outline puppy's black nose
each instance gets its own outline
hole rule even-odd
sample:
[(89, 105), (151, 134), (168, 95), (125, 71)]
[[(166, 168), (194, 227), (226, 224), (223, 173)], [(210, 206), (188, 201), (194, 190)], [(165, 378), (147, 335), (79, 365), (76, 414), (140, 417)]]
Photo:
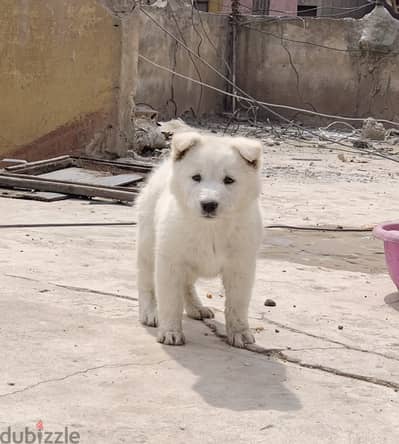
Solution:
[(218, 203), (214, 201), (206, 201), (201, 203), (202, 209), (204, 213), (209, 214), (215, 213), (216, 210), (218, 206)]

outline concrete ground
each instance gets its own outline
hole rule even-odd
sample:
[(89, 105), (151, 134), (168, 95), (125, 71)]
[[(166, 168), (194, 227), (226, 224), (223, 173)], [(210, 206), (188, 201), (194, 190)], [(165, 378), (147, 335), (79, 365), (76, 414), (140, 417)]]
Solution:
[[(41, 419), (45, 430), (56, 431), (66, 428), (79, 432), (81, 444), (134, 443), (329, 443), (378, 444), (399, 442), (399, 297), (385, 270), (382, 243), (373, 239), (371, 233), (309, 232), (265, 228), (265, 238), (260, 251), (256, 284), (250, 310), (250, 321), (260, 347), (251, 351), (230, 348), (223, 340), (223, 299), (218, 281), (199, 283), (205, 301), (217, 311), (216, 321), (211, 324), (185, 319), (186, 347), (170, 347), (157, 344), (154, 329), (144, 328), (137, 321), (137, 293), (134, 261), (135, 227), (124, 227), (2, 229), (0, 239), (1, 307), (0, 342), (1, 357), (0, 404), (0, 433), (10, 426), (15, 430), (32, 427)], [(395, 163), (351, 154), (344, 162), (336, 153), (312, 147), (285, 146), (266, 148), (263, 204), (266, 224), (318, 225), (364, 227), (386, 219), (397, 219), (398, 175)], [(74, 200), (52, 203), (0, 199), (1, 224), (25, 223), (135, 221), (133, 207)], [(275, 300), (276, 307), (264, 307), (266, 297)]]

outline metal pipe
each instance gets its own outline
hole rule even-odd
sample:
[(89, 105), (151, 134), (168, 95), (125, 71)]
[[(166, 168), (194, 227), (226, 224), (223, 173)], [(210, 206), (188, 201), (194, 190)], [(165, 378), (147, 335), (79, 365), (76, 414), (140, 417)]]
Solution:
[(239, 4), (240, 4), (239, 0), (231, 0), (231, 7), (232, 37), (232, 77), (233, 89), (232, 91), (234, 95), (232, 99), (232, 112), (234, 116), (237, 106), (237, 100), (235, 96), (237, 95), (236, 83), (237, 73), (237, 50), (238, 22), (240, 13), (239, 8)]

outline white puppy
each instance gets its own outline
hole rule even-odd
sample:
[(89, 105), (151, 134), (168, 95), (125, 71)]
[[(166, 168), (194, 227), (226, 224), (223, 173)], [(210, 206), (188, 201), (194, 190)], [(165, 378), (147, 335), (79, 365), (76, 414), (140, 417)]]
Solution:
[(224, 137), (185, 131), (176, 133), (172, 141), (171, 155), (154, 173), (140, 195), (137, 202), (138, 214), (138, 280), (140, 321), (147, 326), (159, 326), (158, 341), (165, 344), (174, 345), (184, 344), (185, 340), (182, 328), (183, 307), (189, 317), (196, 319), (210, 318), (214, 316), (210, 309), (203, 306), (196, 293), (194, 284), (198, 277), (211, 278), (221, 274), (226, 294), (225, 316), (228, 342), (232, 345), (240, 347), (255, 341), (248, 324), (248, 308), (254, 280), (257, 252), (262, 233), (261, 214), (258, 200), (261, 186), (260, 175), (262, 156), (262, 146), (258, 141), (239, 137)]

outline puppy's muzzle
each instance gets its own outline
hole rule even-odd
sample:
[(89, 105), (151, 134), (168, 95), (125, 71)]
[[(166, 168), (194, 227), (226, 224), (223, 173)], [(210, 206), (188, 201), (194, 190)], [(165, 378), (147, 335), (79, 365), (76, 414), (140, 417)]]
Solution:
[(214, 201), (203, 201), (205, 202), (201, 202), (202, 214), (207, 217), (213, 217), (216, 215), (216, 211), (218, 207), (218, 202)]

